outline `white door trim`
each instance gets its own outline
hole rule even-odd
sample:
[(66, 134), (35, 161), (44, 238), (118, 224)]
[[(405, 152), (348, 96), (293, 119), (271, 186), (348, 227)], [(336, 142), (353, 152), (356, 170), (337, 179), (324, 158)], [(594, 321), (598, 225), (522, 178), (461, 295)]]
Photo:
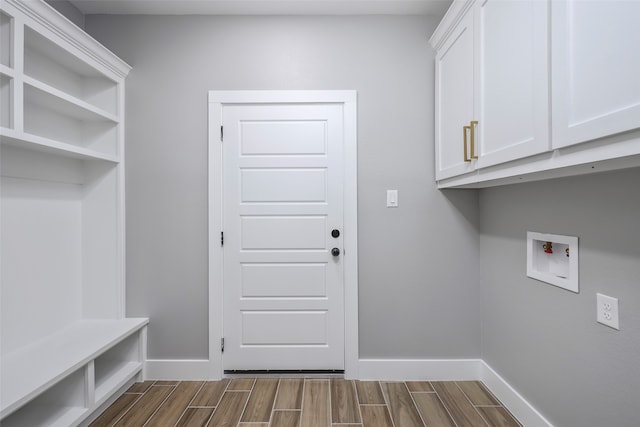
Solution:
[(345, 379), (357, 379), (359, 375), (358, 322), (358, 259), (357, 236), (357, 96), (356, 91), (209, 91), (208, 129), (209, 237), (209, 349), (210, 379), (219, 379), (223, 377), (222, 356), (220, 346), (223, 330), (223, 254), (220, 242), (220, 233), (222, 229), (223, 207), (223, 172), (221, 132), (222, 108), (223, 104), (334, 103), (344, 104), (344, 231), (344, 249), (345, 329)]

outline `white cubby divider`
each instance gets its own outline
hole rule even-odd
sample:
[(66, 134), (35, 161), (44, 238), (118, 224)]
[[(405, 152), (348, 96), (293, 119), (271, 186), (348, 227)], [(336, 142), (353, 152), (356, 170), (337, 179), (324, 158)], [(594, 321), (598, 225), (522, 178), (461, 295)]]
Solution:
[(5, 426), (76, 426), (87, 422), (102, 405), (111, 401), (130, 384), (142, 378), (146, 355), (146, 332), (148, 318), (125, 318), (124, 226), (124, 82), (130, 67), (41, 0), (3, 0), (0, 4), (0, 211), (0, 258), (2, 274), (0, 308), (0, 425)]
[[(25, 413), (32, 414), (38, 412), (39, 402), (51, 400), (46, 398), (47, 394), (56, 395), (55, 390), (62, 388), (67, 390), (79, 388), (83, 394), (80, 398), (71, 392), (72, 400), (60, 402), (60, 406), (74, 408), (73, 413), (77, 413), (80, 407), (85, 418), (108, 397), (141, 372), (143, 363), (140, 347), (140, 336), (148, 322), (147, 318), (129, 318), (117, 320), (93, 320), (87, 319), (76, 322), (29, 345), (10, 353), (2, 358), (3, 387), (2, 404), (2, 425), (12, 425), (11, 419), (23, 420)], [(16, 424), (26, 426), (48, 426), (52, 419), (42, 416), (42, 423)], [(95, 399), (85, 399), (83, 391), (87, 388), (94, 390)], [(89, 377), (94, 379), (92, 388), (90, 384)], [(45, 394), (44, 400), (39, 398)]]
[(559, 287), (577, 293), (579, 292), (579, 250), (577, 237), (535, 232), (527, 232), (527, 276)]

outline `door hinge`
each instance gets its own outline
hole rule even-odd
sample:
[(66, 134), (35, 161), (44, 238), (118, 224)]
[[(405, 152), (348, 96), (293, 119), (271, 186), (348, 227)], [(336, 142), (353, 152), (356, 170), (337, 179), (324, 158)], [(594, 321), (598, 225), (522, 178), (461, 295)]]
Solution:
[(220, 129), (220, 138), (221, 142), (223, 142), (224, 136), (223, 126), (221, 126)]
[(222, 354), (224, 352), (225, 340), (224, 338), (221, 338), (221, 350)]
[(221, 231), (221, 236), (220, 241), (222, 247), (224, 244), (224, 233), (225, 232)]

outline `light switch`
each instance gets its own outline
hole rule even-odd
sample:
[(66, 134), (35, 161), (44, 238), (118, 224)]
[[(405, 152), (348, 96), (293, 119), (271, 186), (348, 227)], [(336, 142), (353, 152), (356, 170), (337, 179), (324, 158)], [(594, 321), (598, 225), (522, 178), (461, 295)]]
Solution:
[(398, 190), (387, 190), (387, 207), (398, 207)]

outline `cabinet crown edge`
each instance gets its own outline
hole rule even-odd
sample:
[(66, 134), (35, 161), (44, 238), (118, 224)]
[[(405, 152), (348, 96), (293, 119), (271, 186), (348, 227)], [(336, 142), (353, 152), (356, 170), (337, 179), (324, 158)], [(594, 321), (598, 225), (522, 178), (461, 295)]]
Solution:
[(3, 0), (3, 2), (15, 8), (47, 29), (58, 36), (67, 43), (111, 72), (116, 77), (123, 80), (133, 68), (83, 30), (42, 0), (37, 1), (19, 0)]
[(454, 0), (449, 8), (429, 39), (429, 42), (434, 49), (439, 49), (446, 40), (457, 24), (472, 6), (475, 0)]

